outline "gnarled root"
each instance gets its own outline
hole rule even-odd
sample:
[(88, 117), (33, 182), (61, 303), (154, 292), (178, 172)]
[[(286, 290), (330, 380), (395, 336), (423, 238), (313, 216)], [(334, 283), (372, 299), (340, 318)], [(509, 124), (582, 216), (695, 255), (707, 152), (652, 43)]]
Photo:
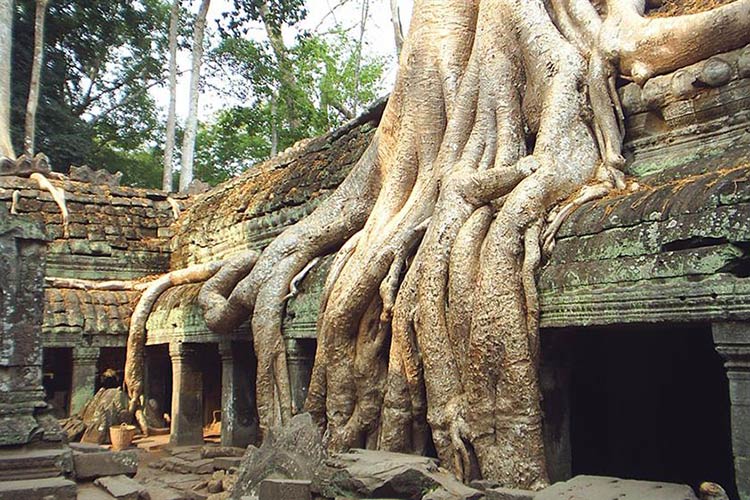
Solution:
[(65, 238), (69, 237), (69, 231), (68, 227), (69, 215), (65, 200), (65, 193), (63, 189), (55, 187), (42, 173), (35, 172), (30, 175), (30, 179), (36, 180), (40, 188), (45, 189), (50, 192), (53, 199), (60, 209), (62, 217), (63, 235)]
[[(205, 281), (219, 271), (223, 267), (224, 261), (218, 261), (205, 264), (195, 265), (184, 269), (171, 272), (161, 276), (148, 284), (140, 298), (131, 316), (127, 343), (124, 382), (127, 387), (129, 399), (129, 411), (134, 414), (142, 405), (144, 365), (146, 334), (146, 323), (154, 305), (163, 292), (174, 286)], [(148, 433), (148, 429), (143, 429), (144, 433)]]
[[(537, 489), (548, 483), (543, 448), (539, 380), (539, 305), (535, 281), (543, 244), (549, 250), (564, 218), (585, 202), (624, 187), (621, 148), (624, 133), (621, 108), (615, 88), (615, 70), (643, 63), (611, 36), (611, 28), (639, 22), (623, 13), (627, 2), (611, 0), (610, 16), (603, 20), (588, 0), (473, 0), (418, 0), (396, 85), (373, 144), (342, 186), (313, 214), (285, 232), (265, 250), (252, 270), (230, 293), (226, 303), (238, 307), (237, 319), (251, 313), (258, 367), (258, 408), (263, 428), (285, 421), (291, 413), (288, 378), (280, 325), (288, 289), (315, 259), (340, 247), (325, 284), (318, 322), (318, 347), (306, 407), (325, 431), (331, 449), (364, 446), (423, 453), (433, 447), (442, 461), (464, 479), (490, 477), (507, 486)], [(552, 207), (572, 196), (572, 201), (554, 215), (543, 233), (543, 225)], [(648, 74), (678, 63), (676, 59), (669, 63), (650, 64)], [(650, 32), (637, 34), (645, 40), (669, 41)], [(686, 16), (674, 26), (692, 23)], [(740, 11), (749, 0), (737, 0)], [(678, 34), (676, 52), (684, 41)]]

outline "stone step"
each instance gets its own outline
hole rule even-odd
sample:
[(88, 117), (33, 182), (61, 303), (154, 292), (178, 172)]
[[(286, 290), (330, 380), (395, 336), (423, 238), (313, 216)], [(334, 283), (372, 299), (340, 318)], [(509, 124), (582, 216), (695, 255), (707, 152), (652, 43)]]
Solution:
[(62, 475), (72, 469), (72, 458), (70, 450), (58, 448), (56, 449), (22, 449), (0, 450), (0, 480), (22, 480), (53, 477)]
[(76, 500), (76, 483), (58, 476), (54, 478), (6, 481), (0, 481), (0, 500), (45, 500), (51, 498), (58, 500)]

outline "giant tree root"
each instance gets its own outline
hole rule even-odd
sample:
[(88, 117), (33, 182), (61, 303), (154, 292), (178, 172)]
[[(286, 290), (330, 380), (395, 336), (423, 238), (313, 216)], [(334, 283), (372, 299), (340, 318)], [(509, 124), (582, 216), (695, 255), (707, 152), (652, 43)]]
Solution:
[[(285, 231), (251, 265), (228, 268), (206, 291), (215, 298), (217, 332), (228, 329), (250, 316), (258, 365), (256, 392), (262, 431), (289, 420), (293, 411), (281, 327), (285, 302), (291, 284), (315, 259), (340, 247), (325, 284), (318, 323), (318, 348), (306, 408), (325, 431), (328, 447), (334, 450), (365, 446), (423, 453), (432, 450), (463, 479), (492, 478), (506, 486), (538, 489), (548, 483), (541, 428), (538, 315), (535, 276), (541, 256), (540, 239), (550, 245), (563, 218), (588, 200), (625, 185), (621, 174), (623, 118), (615, 87), (617, 73), (642, 83), (649, 77), (750, 42), (750, 0), (740, 0), (703, 14), (654, 19), (645, 16), (645, 0), (607, 0), (604, 18), (589, 0), (417, 0), (395, 87), (372, 144), (342, 185), (309, 216)], [(546, 233), (543, 229), (551, 209), (567, 198), (573, 202), (559, 211)], [(205, 316), (214, 314), (210, 303)]]

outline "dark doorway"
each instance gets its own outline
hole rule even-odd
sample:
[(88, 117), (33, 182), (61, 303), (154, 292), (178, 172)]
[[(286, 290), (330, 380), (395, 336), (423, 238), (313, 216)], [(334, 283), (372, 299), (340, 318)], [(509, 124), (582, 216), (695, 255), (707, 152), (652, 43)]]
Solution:
[[(218, 344), (214, 343), (206, 343), (204, 344), (196, 344), (196, 348), (199, 353), (199, 367), (202, 374), (203, 384), (203, 412), (204, 410), (203, 423), (204, 427), (209, 426), (214, 420), (214, 412), (220, 412), (221, 408), (222, 376), (222, 363), (218, 348)], [(217, 413), (217, 421), (220, 417), (220, 413)]]
[(70, 409), (70, 400), (72, 381), (72, 348), (43, 348), (43, 386), (47, 402), (52, 405), (53, 414), (58, 418), (63, 418), (67, 417)]
[(148, 398), (155, 400), (161, 413), (165, 413), (171, 415), (172, 391), (172, 367), (168, 344), (162, 344), (158, 345), (151, 345), (146, 347), (146, 393)]
[(114, 388), (122, 385), (124, 374), (124, 369), (126, 354), (126, 347), (101, 347), (100, 354), (97, 364), (97, 375), (96, 388), (97, 392), (101, 387), (110, 388)]
[(571, 347), (570, 418), (573, 475), (589, 474), (682, 483), (696, 487), (703, 481), (717, 481), (736, 499), (732, 459), (728, 384), (722, 361), (715, 351), (709, 325), (649, 325), (623, 328), (590, 328), (570, 335)]

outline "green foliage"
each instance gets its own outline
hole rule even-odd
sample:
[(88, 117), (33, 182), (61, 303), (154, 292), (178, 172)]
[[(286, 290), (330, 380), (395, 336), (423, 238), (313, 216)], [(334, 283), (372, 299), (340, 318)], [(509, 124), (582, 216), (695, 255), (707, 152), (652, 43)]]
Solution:
[[(166, 50), (169, 6), (165, 0), (111, 0), (100, 2), (85, 0), (52, 0), (48, 9), (46, 20), (44, 65), (37, 128), (37, 149), (47, 154), (56, 170), (66, 171), (71, 164), (88, 164), (95, 168), (105, 167), (114, 171), (123, 151), (145, 150), (144, 144), (155, 144), (161, 127), (154, 102), (148, 91), (163, 81), (162, 61)], [(21, 147), (33, 47), (35, 0), (17, 0), (13, 44), (12, 135), (17, 151)], [(125, 155), (136, 172), (154, 163), (153, 159), (132, 152)], [(126, 177), (134, 177), (133, 173), (125, 172)], [(146, 162), (135, 167), (140, 160)]]
[[(285, 55), (294, 78), (293, 86), (288, 84), (268, 42), (259, 42), (237, 37), (226, 37), (210, 56), (210, 66), (216, 75), (227, 82), (227, 93), (234, 99), (249, 103), (244, 106), (227, 109), (219, 112), (213, 123), (203, 126), (198, 135), (196, 169), (209, 171), (209, 164), (219, 171), (232, 175), (270, 156), (274, 130), (278, 140), (278, 152), (303, 138), (317, 136), (339, 126), (362, 110), (364, 106), (373, 101), (383, 92), (382, 76), (385, 60), (361, 56), (359, 45), (342, 31), (335, 31), (325, 36), (302, 35), (298, 37), (294, 46), (289, 47)], [(289, 113), (288, 102), (294, 105), (294, 116)]]

